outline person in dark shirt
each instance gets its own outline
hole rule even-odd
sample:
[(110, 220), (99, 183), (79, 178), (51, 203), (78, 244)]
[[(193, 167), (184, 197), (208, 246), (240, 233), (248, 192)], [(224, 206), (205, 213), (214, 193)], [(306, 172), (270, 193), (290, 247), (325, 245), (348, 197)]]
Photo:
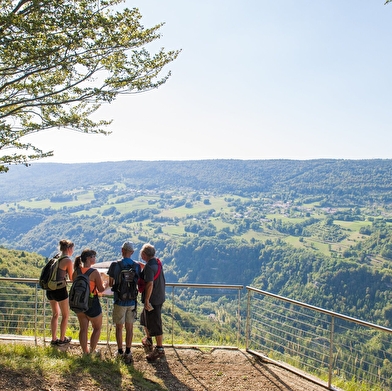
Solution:
[[(141, 325), (144, 326), (146, 336), (143, 338), (142, 343), (147, 353), (147, 360), (152, 362), (165, 356), (165, 352), (163, 346), (163, 334), (161, 313), (163, 304), (165, 300), (165, 279), (164, 274), (160, 260), (155, 257), (155, 248), (148, 243), (143, 245), (140, 253), (142, 260), (146, 263), (140, 276), (144, 281), (145, 287), (143, 291), (141, 300), (144, 305), (140, 320)], [(153, 350), (153, 336), (156, 340), (156, 345)]]

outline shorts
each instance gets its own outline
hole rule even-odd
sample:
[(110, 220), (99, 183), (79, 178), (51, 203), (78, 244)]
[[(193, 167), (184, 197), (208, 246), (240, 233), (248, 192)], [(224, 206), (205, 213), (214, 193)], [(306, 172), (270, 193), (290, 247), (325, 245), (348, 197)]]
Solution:
[(56, 290), (51, 291), (49, 290), (46, 291), (46, 296), (48, 300), (54, 300), (58, 302), (68, 299), (68, 292), (66, 287), (63, 287), (63, 288)]
[(141, 325), (147, 328), (148, 332), (151, 337), (163, 335), (162, 322), (161, 314), (162, 308), (162, 304), (160, 305), (153, 305), (154, 310), (150, 311), (143, 310), (141, 314), (140, 321)]
[(88, 310), (84, 312), (85, 315), (91, 318), (94, 318), (98, 316), (102, 313), (102, 310), (98, 295), (94, 295), (94, 297), (92, 303), (92, 304)]
[(117, 304), (114, 304), (113, 309), (112, 317), (113, 319), (113, 323), (117, 324), (132, 323), (132, 324), (136, 321), (137, 313), (135, 306), (121, 306)]

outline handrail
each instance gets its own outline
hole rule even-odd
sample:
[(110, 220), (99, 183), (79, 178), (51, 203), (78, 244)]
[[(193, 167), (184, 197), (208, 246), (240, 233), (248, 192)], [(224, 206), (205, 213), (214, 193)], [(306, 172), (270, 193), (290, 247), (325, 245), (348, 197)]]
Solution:
[(265, 291), (255, 288), (246, 285), (246, 289), (252, 291), (260, 293), (264, 295), (268, 296), (293, 304), (319, 312), (338, 318), (342, 319), (359, 324), (363, 326), (370, 327), (385, 332), (392, 333), (392, 329), (355, 318), (335, 312), (318, 307), (301, 302), (281, 296)]
[(180, 287), (201, 288), (212, 288), (217, 289), (215, 288), (222, 289), (229, 289), (240, 290), (244, 289), (244, 285), (234, 285), (214, 284), (206, 284), (186, 283), (171, 283), (166, 282), (166, 286), (176, 287)]
[[(335, 390), (332, 384), (332, 379), (335, 374), (338, 378), (340, 372), (349, 374), (346, 380), (355, 379), (359, 385), (362, 381), (361, 377), (356, 378), (355, 369), (361, 368), (366, 374), (363, 379), (378, 387), (383, 386), (382, 382), (388, 383), (388, 372), (383, 372), (383, 358), (391, 361), (390, 347), (390, 338), (385, 340), (386, 345), (382, 349), (382, 353), (372, 356), (376, 361), (369, 360), (364, 353), (360, 358), (361, 352), (355, 348), (356, 342), (344, 342), (336, 337), (341, 334), (336, 332), (335, 320), (339, 319), (349, 324), (353, 323), (368, 329), (372, 329), (392, 335), (392, 329), (305, 303), (246, 285), (247, 292), (246, 337), (246, 351), (261, 357), (265, 360), (271, 361), (303, 377), (303, 372), (296, 369), (309, 367), (318, 370), (324, 368), (328, 379), (325, 385), (317, 380), (315, 382), (331, 390)], [(325, 315), (329, 320), (325, 320), (324, 325), (329, 325), (328, 334), (324, 334), (326, 339), (329, 334), (328, 343), (329, 347), (326, 351), (322, 349), (328, 345), (322, 343), (318, 345), (318, 339), (323, 335), (318, 333), (316, 322), (309, 321), (294, 317), (300, 312), (293, 306), (298, 306), (310, 311), (307, 319), (313, 319), (315, 312)], [(277, 301), (277, 305), (272, 309), (268, 307), (269, 300), (263, 305), (257, 304), (251, 308), (253, 294), (254, 293), (269, 297)], [(341, 366), (337, 365), (338, 356), (345, 350), (353, 356), (348, 362), (343, 360)], [(275, 312), (275, 308), (282, 309), (281, 302), (292, 304), (293, 308), (287, 308), (284, 315), (279, 310)], [(265, 349), (278, 357), (284, 354), (283, 362), (277, 361), (271, 358), (269, 353), (262, 353)], [(250, 349), (250, 344), (255, 345), (259, 344), (259, 350)], [(297, 362), (294, 366), (287, 365), (288, 359)], [(283, 328), (287, 332), (286, 337), (282, 336)], [(264, 310), (258, 311), (262, 306)], [(377, 377), (376, 382), (372, 381)], [(290, 311), (290, 315), (286, 314)]]
[[(175, 287), (179, 287), (202, 288), (208, 288), (231, 289), (240, 290), (244, 289), (244, 285), (237, 285), (215, 284), (210, 284), (188, 283), (176, 283), (166, 282), (166, 286)], [(40, 279), (34, 278), (24, 278), (4, 277), (0, 278), (3, 281), (10, 281), (28, 283), (38, 283)], [(67, 283), (72, 283), (72, 280), (67, 280)]]

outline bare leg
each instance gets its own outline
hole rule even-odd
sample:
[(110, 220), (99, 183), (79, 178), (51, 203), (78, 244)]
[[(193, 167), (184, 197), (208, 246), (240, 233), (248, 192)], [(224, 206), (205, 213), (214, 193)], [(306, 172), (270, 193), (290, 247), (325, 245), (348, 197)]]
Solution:
[(126, 347), (127, 347), (131, 348), (133, 339), (133, 323), (125, 323), (126, 335)]
[(157, 346), (161, 346), (159, 347), (163, 346), (163, 335), (159, 335), (161, 336), (157, 336), (155, 337)]
[(117, 345), (118, 349), (122, 349), (123, 342), (122, 338), (123, 326), (122, 324), (116, 324), (116, 337)]
[(49, 302), (51, 307), (52, 312), (51, 323), (51, 327), (52, 341), (56, 341), (57, 339), (57, 333), (58, 321), (60, 310), (60, 308), (58, 302), (54, 300), (50, 300)]
[(60, 340), (64, 340), (65, 336), (66, 336), (66, 332), (69, 316), (69, 300), (68, 298), (58, 303), (60, 307), (61, 312), (61, 316), (60, 331)]
[(80, 326), (79, 335), (79, 340), (83, 353), (89, 353), (87, 343), (88, 345), (88, 335), (87, 337), (88, 332), (89, 320), (87, 316), (83, 313), (78, 313), (77, 315), (79, 322)]
[(98, 343), (101, 331), (102, 325), (102, 312), (100, 315), (94, 318), (90, 318), (91, 323), (92, 325), (93, 331), (90, 338), (90, 352), (94, 352)]

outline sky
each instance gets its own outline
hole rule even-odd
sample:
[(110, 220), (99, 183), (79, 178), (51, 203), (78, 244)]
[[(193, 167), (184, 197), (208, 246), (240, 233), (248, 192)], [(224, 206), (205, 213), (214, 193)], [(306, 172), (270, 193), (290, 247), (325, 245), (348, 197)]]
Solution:
[(392, 158), (392, 49), (392, 4), (384, 5), (384, 0), (197, 0), (145, 0), (138, 2), (126, 0), (127, 8), (137, 7), (143, 16), (142, 21), (146, 28), (164, 21), (158, 46), (168, 50), (182, 49), (180, 56), (164, 70), (173, 72), (171, 77), (160, 89), (122, 97), (98, 111), (96, 118), (113, 119), (110, 136), (82, 134), (67, 130), (53, 130), (38, 133), (28, 140), (45, 151), (53, 149), (56, 156), (39, 161), (66, 163), (135, 160), (266, 159), (357, 159)]

